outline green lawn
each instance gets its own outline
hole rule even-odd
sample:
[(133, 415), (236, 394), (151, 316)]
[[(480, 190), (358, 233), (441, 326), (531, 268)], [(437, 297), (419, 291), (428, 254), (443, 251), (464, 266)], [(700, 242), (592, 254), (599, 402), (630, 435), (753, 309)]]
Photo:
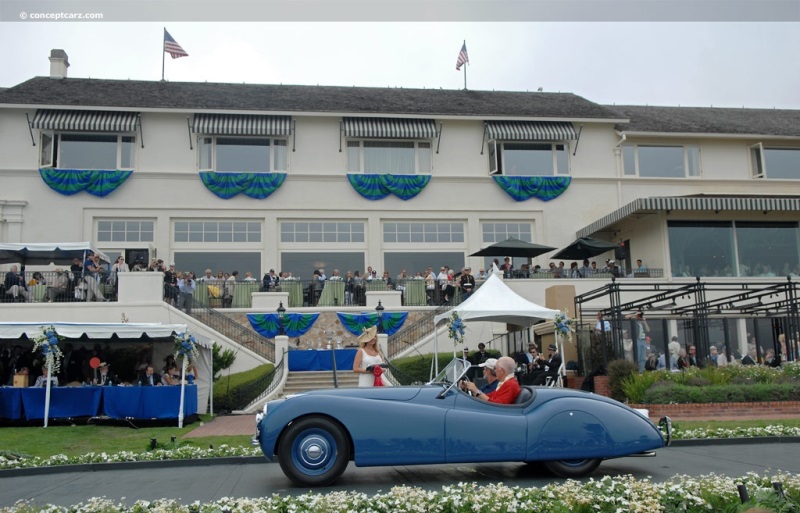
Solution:
[[(156, 437), (158, 444), (168, 444), (173, 436), (182, 445), (190, 445), (206, 448), (210, 445), (218, 446), (222, 444), (249, 446), (250, 436), (222, 436), (181, 439), (183, 435), (199, 427), (201, 422), (195, 422), (181, 429), (174, 427), (148, 427), (136, 429), (130, 427), (91, 425), (35, 427), (8, 427), (0, 428), (0, 453), (5, 451), (44, 458), (59, 454), (70, 456), (76, 456), (92, 452), (98, 453), (102, 452), (111, 453), (126, 451), (143, 452), (149, 448), (151, 439)], [(210, 416), (202, 415), (200, 421), (205, 422), (210, 420)]]
[[(199, 427), (201, 422), (196, 422), (181, 429), (174, 427), (158, 427), (134, 429), (129, 427), (96, 425), (35, 427), (10, 427), (0, 428), (0, 453), (9, 452), (45, 458), (55, 455), (79, 456), (91, 452), (99, 452), (113, 453), (124, 451), (143, 452), (149, 448), (151, 438), (156, 438), (159, 444), (169, 444), (173, 435), (180, 444), (206, 448), (212, 445), (216, 447), (222, 444), (237, 446), (250, 446), (250, 436), (226, 436), (187, 438), (180, 438), (185, 434)], [(780, 420), (701, 421), (678, 421), (673, 424), (676, 429), (723, 428), (729, 429), (778, 425), (800, 427), (800, 418)], [(208, 422), (210, 417), (203, 414), (200, 421)]]

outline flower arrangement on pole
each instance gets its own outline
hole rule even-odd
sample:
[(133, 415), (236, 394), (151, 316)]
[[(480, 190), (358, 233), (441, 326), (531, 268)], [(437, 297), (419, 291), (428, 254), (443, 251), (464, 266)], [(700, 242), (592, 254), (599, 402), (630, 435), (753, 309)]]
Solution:
[(572, 334), (575, 330), (574, 326), (575, 322), (567, 316), (565, 311), (560, 311), (553, 320), (556, 339), (557, 343), (560, 342), (560, 338), (565, 336), (571, 343), (572, 340)]
[(58, 374), (61, 364), (63, 358), (63, 354), (58, 345), (59, 341), (63, 339), (56, 331), (53, 325), (46, 327), (42, 327), (42, 334), (38, 336), (34, 339), (33, 352), (40, 350), (44, 357), (44, 362), (52, 376)]
[(196, 338), (187, 331), (174, 335), (174, 342), (175, 356), (176, 360), (179, 358), (183, 358), (184, 360), (193, 361), (199, 357)]
[(463, 344), (465, 333), (465, 324), (456, 311), (454, 311), (448, 320), (447, 326), (448, 328), (448, 337), (454, 341), (454, 345)]
[(180, 358), (182, 360), (181, 371), (181, 387), (180, 402), (178, 416), (178, 427), (183, 428), (186, 371), (188, 362), (196, 360), (199, 356), (199, 352), (197, 348), (197, 340), (187, 331), (181, 333), (177, 333), (174, 337), (175, 355), (176, 360)]
[(44, 419), (44, 428), (48, 427), (50, 401), (51, 383), (51, 377), (57, 375), (60, 369), (63, 354), (58, 346), (58, 342), (63, 338), (56, 331), (53, 325), (46, 327), (42, 327), (42, 334), (34, 338), (33, 351), (41, 351), (44, 357), (44, 363), (47, 368)]

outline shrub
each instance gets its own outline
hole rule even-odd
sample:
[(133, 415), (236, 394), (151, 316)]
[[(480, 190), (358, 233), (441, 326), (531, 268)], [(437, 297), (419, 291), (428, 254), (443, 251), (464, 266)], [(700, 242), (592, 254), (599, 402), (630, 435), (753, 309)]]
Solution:
[[(409, 357), (392, 359), (391, 363), (394, 368), (391, 375), (402, 385), (425, 383), (430, 381), (433, 357), (433, 354), (426, 354)], [(438, 353), (439, 371), (452, 361), (453, 357), (453, 352)], [(487, 351), (492, 357), (499, 358), (500, 354), (495, 351)]]
[(625, 393), (622, 386), (623, 380), (638, 373), (638, 367), (636, 363), (623, 359), (611, 361), (608, 366), (608, 382), (610, 395), (613, 399), (624, 402), (626, 398)]
[(214, 384), (213, 399), (214, 397), (214, 408), (215, 412), (230, 411), (243, 407), (241, 404), (237, 404), (240, 400), (241, 393), (247, 391), (254, 383), (268, 374), (274, 369), (274, 364), (265, 364), (244, 372), (231, 374), (220, 377)]
[(642, 374), (634, 374), (623, 379), (622, 384), (623, 391), (629, 402), (636, 403), (643, 403), (646, 391), (658, 380), (661, 373), (657, 372), (646, 372)]
[(766, 384), (760, 383), (741, 385), (714, 385), (703, 387), (686, 386), (675, 383), (670, 383), (663, 387), (660, 382), (658, 386), (652, 386), (642, 394), (642, 402), (650, 404), (691, 403), (759, 402), (776, 401), (795, 401), (800, 400), (800, 384)]

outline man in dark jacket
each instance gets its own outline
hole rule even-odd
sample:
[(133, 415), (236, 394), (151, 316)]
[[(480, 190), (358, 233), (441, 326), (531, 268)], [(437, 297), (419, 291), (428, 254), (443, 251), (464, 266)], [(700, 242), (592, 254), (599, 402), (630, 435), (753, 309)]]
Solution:
[(137, 385), (142, 386), (157, 386), (162, 385), (161, 380), (161, 375), (154, 372), (154, 369), (152, 365), (148, 365), (146, 368), (145, 373), (140, 375), (137, 381)]

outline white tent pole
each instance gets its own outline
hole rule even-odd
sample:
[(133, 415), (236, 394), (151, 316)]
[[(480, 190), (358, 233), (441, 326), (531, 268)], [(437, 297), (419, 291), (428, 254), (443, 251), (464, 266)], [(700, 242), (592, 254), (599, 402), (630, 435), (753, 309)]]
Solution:
[(188, 356), (184, 355), (182, 361), (181, 389), (180, 396), (180, 403), (178, 415), (178, 427), (181, 428), (183, 427), (184, 413), (184, 407), (185, 385), (185, 377), (187, 365), (187, 357)]
[(49, 411), (50, 402), (51, 394), (51, 369), (49, 364), (47, 367), (47, 375), (46, 392), (44, 414), (44, 428), (48, 427)]
[(439, 370), (438, 355), (438, 326), (435, 325), (434, 334), (434, 372), (430, 379), (431, 382), (434, 377), (438, 375)]
[(209, 405), (210, 414), (213, 418), (214, 413), (213, 408), (214, 379), (213, 355), (213, 343), (212, 348), (210, 361), (210, 365), (211, 371), (209, 379), (209, 385), (210, 395), (209, 394), (210, 407)]

